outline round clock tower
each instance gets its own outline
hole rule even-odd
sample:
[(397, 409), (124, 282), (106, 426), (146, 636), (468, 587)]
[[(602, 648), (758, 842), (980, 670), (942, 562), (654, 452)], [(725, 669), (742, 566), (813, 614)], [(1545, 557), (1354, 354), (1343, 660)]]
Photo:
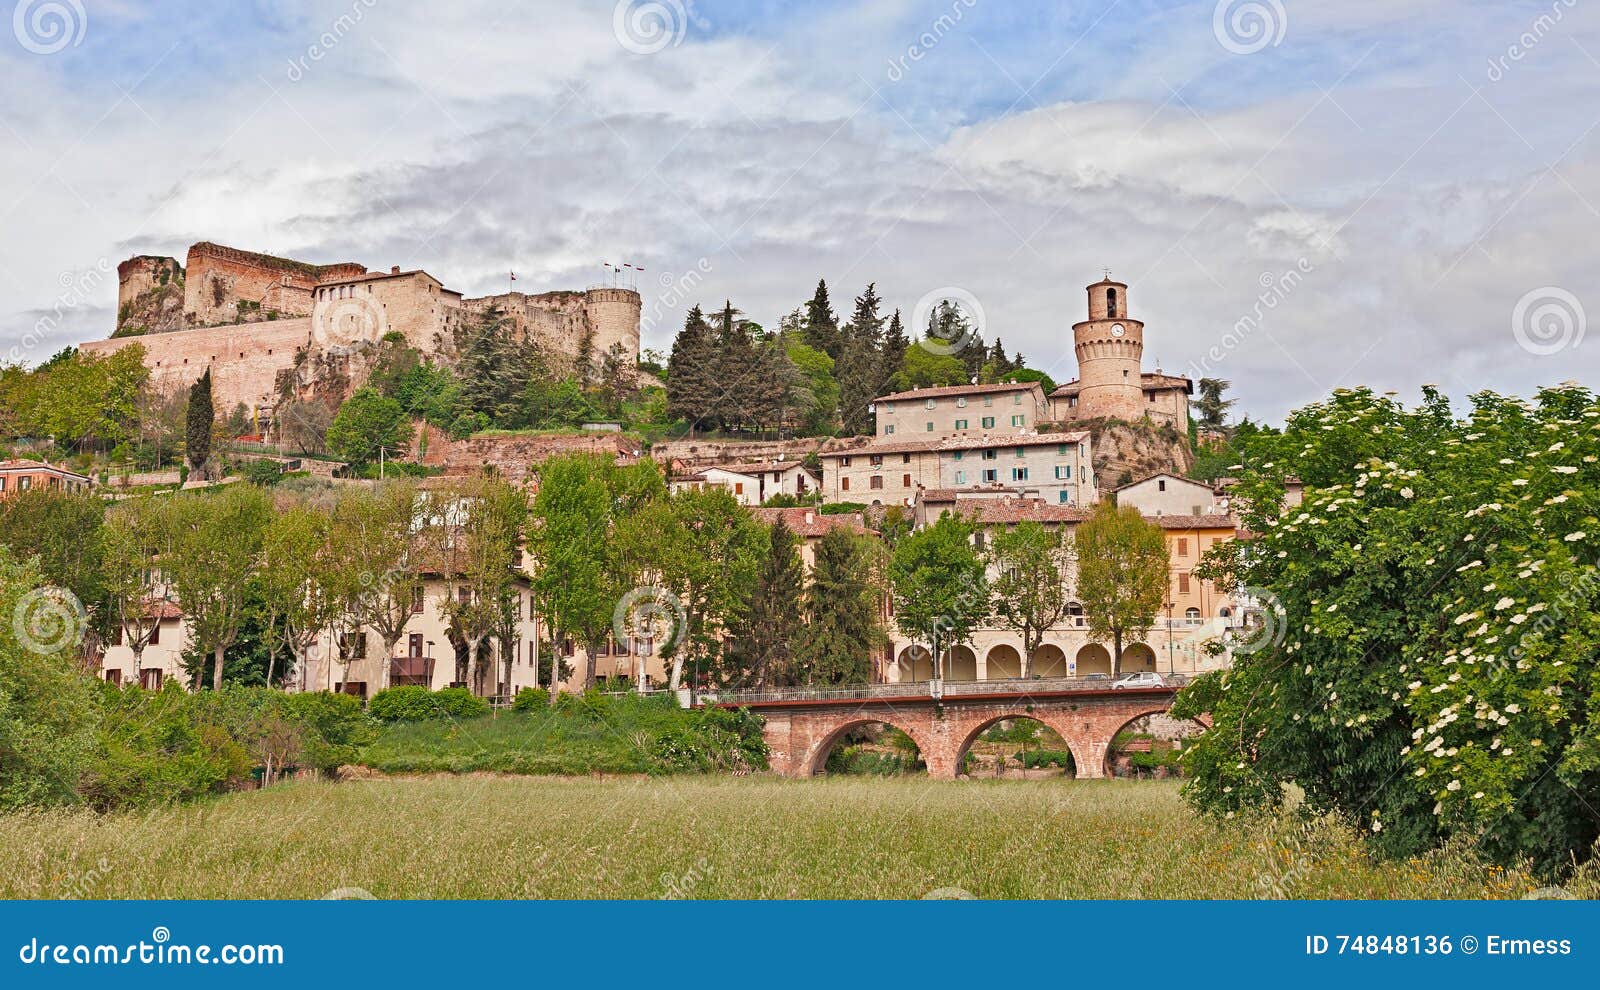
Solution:
[(1141, 365), (1143, 342), (1143, 323), (1127, 317), (1127, 285), (1107, 278), (1088, 286), (1088, 320), (1074, 324), (1073, 330), (1080, 385), (1077, 410), (1078, 418), (1110, 417), (1130, 421), (1140, 419), (1146, 412), (1141, 381)]

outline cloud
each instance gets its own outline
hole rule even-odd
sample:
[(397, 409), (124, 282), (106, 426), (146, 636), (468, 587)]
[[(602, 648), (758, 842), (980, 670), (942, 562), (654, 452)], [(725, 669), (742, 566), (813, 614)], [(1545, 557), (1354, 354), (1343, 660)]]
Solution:
[[(840, 310), (871, 280), (891, 305), (906, 308), (936, 286), (961, 285), (982, 299), (993, 332), (1059, 379), (1073, 374), (1070, 325), (1084, 315), (1083, 287), (1107, 267), (1131, 284), (1131, 307), (1147, 325), (1147, 364), (1177, 371), (1201, 362), (1247, 316), (1257, 328), (1207, 368), (1233, 381), (1243, 411), (1271, 419), (1338, 386), (1367, 382), (1414, 396), (1418, 382), (1437, 381), (1459, 396), (1483, 387), (1527, 393), (1538, 384), (1600, 371), (1600, 349), (1590, 344), (1551, 360), (1518, 349), (1509, 324), (1518, 298), (1541, 285), (1567, 286), (1600, 315), (1600, 297), (1588, 290), (1600, 189), (1594, 123), (1596, 17), (1578, 10), (1497, 84), (1483, 67), (1538, 11), (1498, 9), (1476, 34), (1446, 22), (1439, 4), (1365, 4), (1313, 11), (1293, 4), (1283, 45), (1249, 57), (1226, 53), (1211, 35), (1211, 3), (1154, 14), (1093, 9), (1042, 14), (1045, 29), (1021, 30), (1021, 13), (978, 5), (896, 84), (883, 70), (946, 4), (892, 4), (853, 21), (844, 9), (784, 18), (704, 3), (679, 44), (645, 57), (620, 48), (606, 10), (455, 3), (424, 18), (398, 3), (377, 2), (352, 25), (311, 4), (272, 8), (271, 20), (173, 42), (148, 20), (109, 24), (89, 41), (120, 46), (125, 62), (58, 63), (0, 55), (0, 69), (31, 97), (0, 112), (0, 179), (2, 222), (31, 236), (0, 247), (0, 339), (15, 339), (50, 305), (60, 274), (146, 250), (173, 252), (201, 238), (313, 260), (424, 267), (467, 294), (499, 290), (512, 267), (526, 288), (579, 288), (600, 278), (600, 260), (643, 264), (647, 312), (664, 275), (702, 271), (693, 293), (647, 328), (645, 345), (665, 349), (687, 306), (730, 300), (769, 327), (827, 277)], [(109, 334), (114, 290), (108, 285), (81, 312), (102, 322), (62, 324), (51, 344)], [(1285, 298), (1263, 305), (1263, 281), (1305, 272)], [(1437, 23), (1435, 45), (1417, 44), (1413, 27)]]

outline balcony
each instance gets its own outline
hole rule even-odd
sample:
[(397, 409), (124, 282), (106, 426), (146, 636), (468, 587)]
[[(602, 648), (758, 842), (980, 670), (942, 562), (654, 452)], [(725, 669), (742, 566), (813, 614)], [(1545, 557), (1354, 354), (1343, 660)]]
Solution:
[(403, 656), (391, 659), (390, 682), (394, 686), (407, 685), (431, 686), (433, 677), (435, 660), (431, 657), (413, 656)]

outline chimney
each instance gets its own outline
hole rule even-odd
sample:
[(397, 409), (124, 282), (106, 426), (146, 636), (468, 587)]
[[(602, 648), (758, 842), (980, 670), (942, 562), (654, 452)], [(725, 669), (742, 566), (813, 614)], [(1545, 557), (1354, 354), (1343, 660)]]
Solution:
[(805, 513), (804, 520), (806, 525), (812, 525), (815, 521), (815, 515), (814, 511), (808, 509)]
[(391, 268), (391, 274), (396, 275), (400, 274), (401, 268), (397, 265), (393, 265)]

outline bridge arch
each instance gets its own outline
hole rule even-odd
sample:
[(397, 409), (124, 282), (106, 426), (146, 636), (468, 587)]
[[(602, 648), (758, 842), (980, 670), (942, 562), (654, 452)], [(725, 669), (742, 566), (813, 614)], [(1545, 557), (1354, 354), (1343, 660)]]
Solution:
[(925, 764), (930, 760), (930, 740), (911, 720), (898, 718), (889, 713), (871, 713), (848, 719), (835, 726), (809, 748), (799, 764), (800, 775), (807, 777), (815, 776), (822, 771), (829, 754), (846, 733), (860, 727), (877, 724), (885, 725), (903, 732), (916, 744)]
[(984, 731), (1003, 721), (1030, 720), (1045, 725), (1062, 737), (1072, 754), (1075, 766), (1074, 775), (1082, 776), (1083, 759), (1068, 733), (1069, 719), (1065, 718), (1066, 713), (1025, 706), (1020, 706), (1015, 709), (996, 714), (990, 713), (981, 719), (969, 721), (961, 726), (961, 733), (950, 762), (956, 773), (960, 773), (968, 753)]

